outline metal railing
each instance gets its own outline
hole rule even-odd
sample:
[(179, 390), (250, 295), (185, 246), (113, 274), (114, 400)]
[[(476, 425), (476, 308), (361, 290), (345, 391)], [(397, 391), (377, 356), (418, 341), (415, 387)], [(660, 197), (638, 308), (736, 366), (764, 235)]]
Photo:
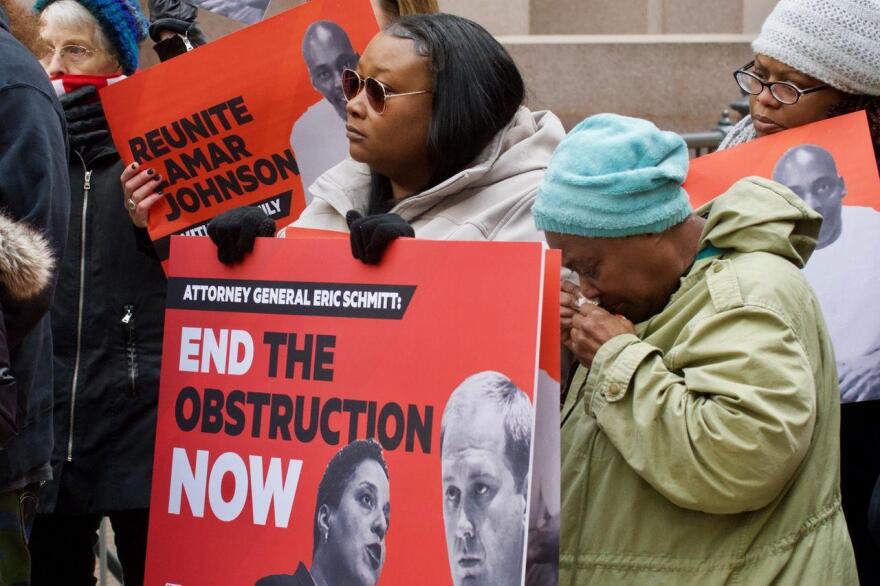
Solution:
[(734, 124), (731, 118), (731, 109), (743, 116), (747, 115), (749, 110), (748, 101), (746, 96), (742, 96), (730, 104), (730, 109), (723, 110), (720, 119), (714, 128), (708, 131), (682, 134), (693, 158), (705, 155), (715, 151)]
[(726, 109), (722, 112), (721, 118), (713, 129), (709, 131), (690, 133), (683, 133), (682, 135), (693, 158), (699, 157), (715, 151), (730, 129), (733, 125), (730, 115), (730, 111)]

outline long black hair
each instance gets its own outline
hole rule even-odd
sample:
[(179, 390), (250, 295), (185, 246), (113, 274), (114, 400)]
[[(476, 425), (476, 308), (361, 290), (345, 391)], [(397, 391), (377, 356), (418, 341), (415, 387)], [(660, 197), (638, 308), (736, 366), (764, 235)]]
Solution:
[[(429, 60), (433, 83), (432, 110), (427, 143), (429, 179), (423, 190), (439, 184), (463, 169), (476, 158), (498, 132), (508, 124), (524, 100), (525, 86), (522, 77), (513, 60), (500, 43), (480, 25), (462, 17), (440, 13), (436, 14), (404, 16), (389, 26), (383, 33), (396, 37), (413, 40), (417, 54)], [(373, 173), (369, 213), (385, 212), (393, 206), (390, 182), (386, 177)]]

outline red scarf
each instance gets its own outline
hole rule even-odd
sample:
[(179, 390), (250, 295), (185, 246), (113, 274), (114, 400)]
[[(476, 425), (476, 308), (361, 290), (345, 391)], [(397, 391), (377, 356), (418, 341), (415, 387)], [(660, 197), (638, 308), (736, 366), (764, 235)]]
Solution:
[(65, 94), (85, 86), (92, 85), (99, 89), (126, 79), (128, 77), (122, 74), (104, 75), (82, 75), (65, 74), (56, 76), (50, 78), (56, 93), (59, 97)]

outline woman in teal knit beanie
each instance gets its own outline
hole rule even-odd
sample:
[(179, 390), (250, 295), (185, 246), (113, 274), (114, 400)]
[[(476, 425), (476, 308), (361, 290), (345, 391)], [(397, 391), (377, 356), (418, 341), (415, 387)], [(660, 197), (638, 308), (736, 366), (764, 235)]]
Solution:
[(533, 208), (535, 223), (552, 247), (561, 249), (565, 266), (579, 275), (579, 285), (562, 285), (564, 341), (580, 364), (565, 394), (561, 413), (562, 507), (559, 584), (698, 585), (731, 584), (856, 584), (854, 554), (841, 507), (838, 446), (839, 396), (833, 350), (815, 295), (800, 270), (817, 243), (821, 218), (787, 188), (760, 178), (742, 179), (708, 205), (692, 213), (682, 185), (687, 173), (687, 149), (682, 139), (645, 121), (608, 114), (587, 118), (565, 138), (554, 153)]

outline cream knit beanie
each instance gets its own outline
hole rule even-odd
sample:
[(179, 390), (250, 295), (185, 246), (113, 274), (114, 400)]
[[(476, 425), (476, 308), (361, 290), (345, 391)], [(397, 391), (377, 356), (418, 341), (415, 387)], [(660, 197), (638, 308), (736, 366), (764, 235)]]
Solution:
[(865, 95), (880, 95), (880, 0), (780, 0), (763, 25), (759, 35), (752, 44), (753, 50), (777, 60), (846, 93)]

